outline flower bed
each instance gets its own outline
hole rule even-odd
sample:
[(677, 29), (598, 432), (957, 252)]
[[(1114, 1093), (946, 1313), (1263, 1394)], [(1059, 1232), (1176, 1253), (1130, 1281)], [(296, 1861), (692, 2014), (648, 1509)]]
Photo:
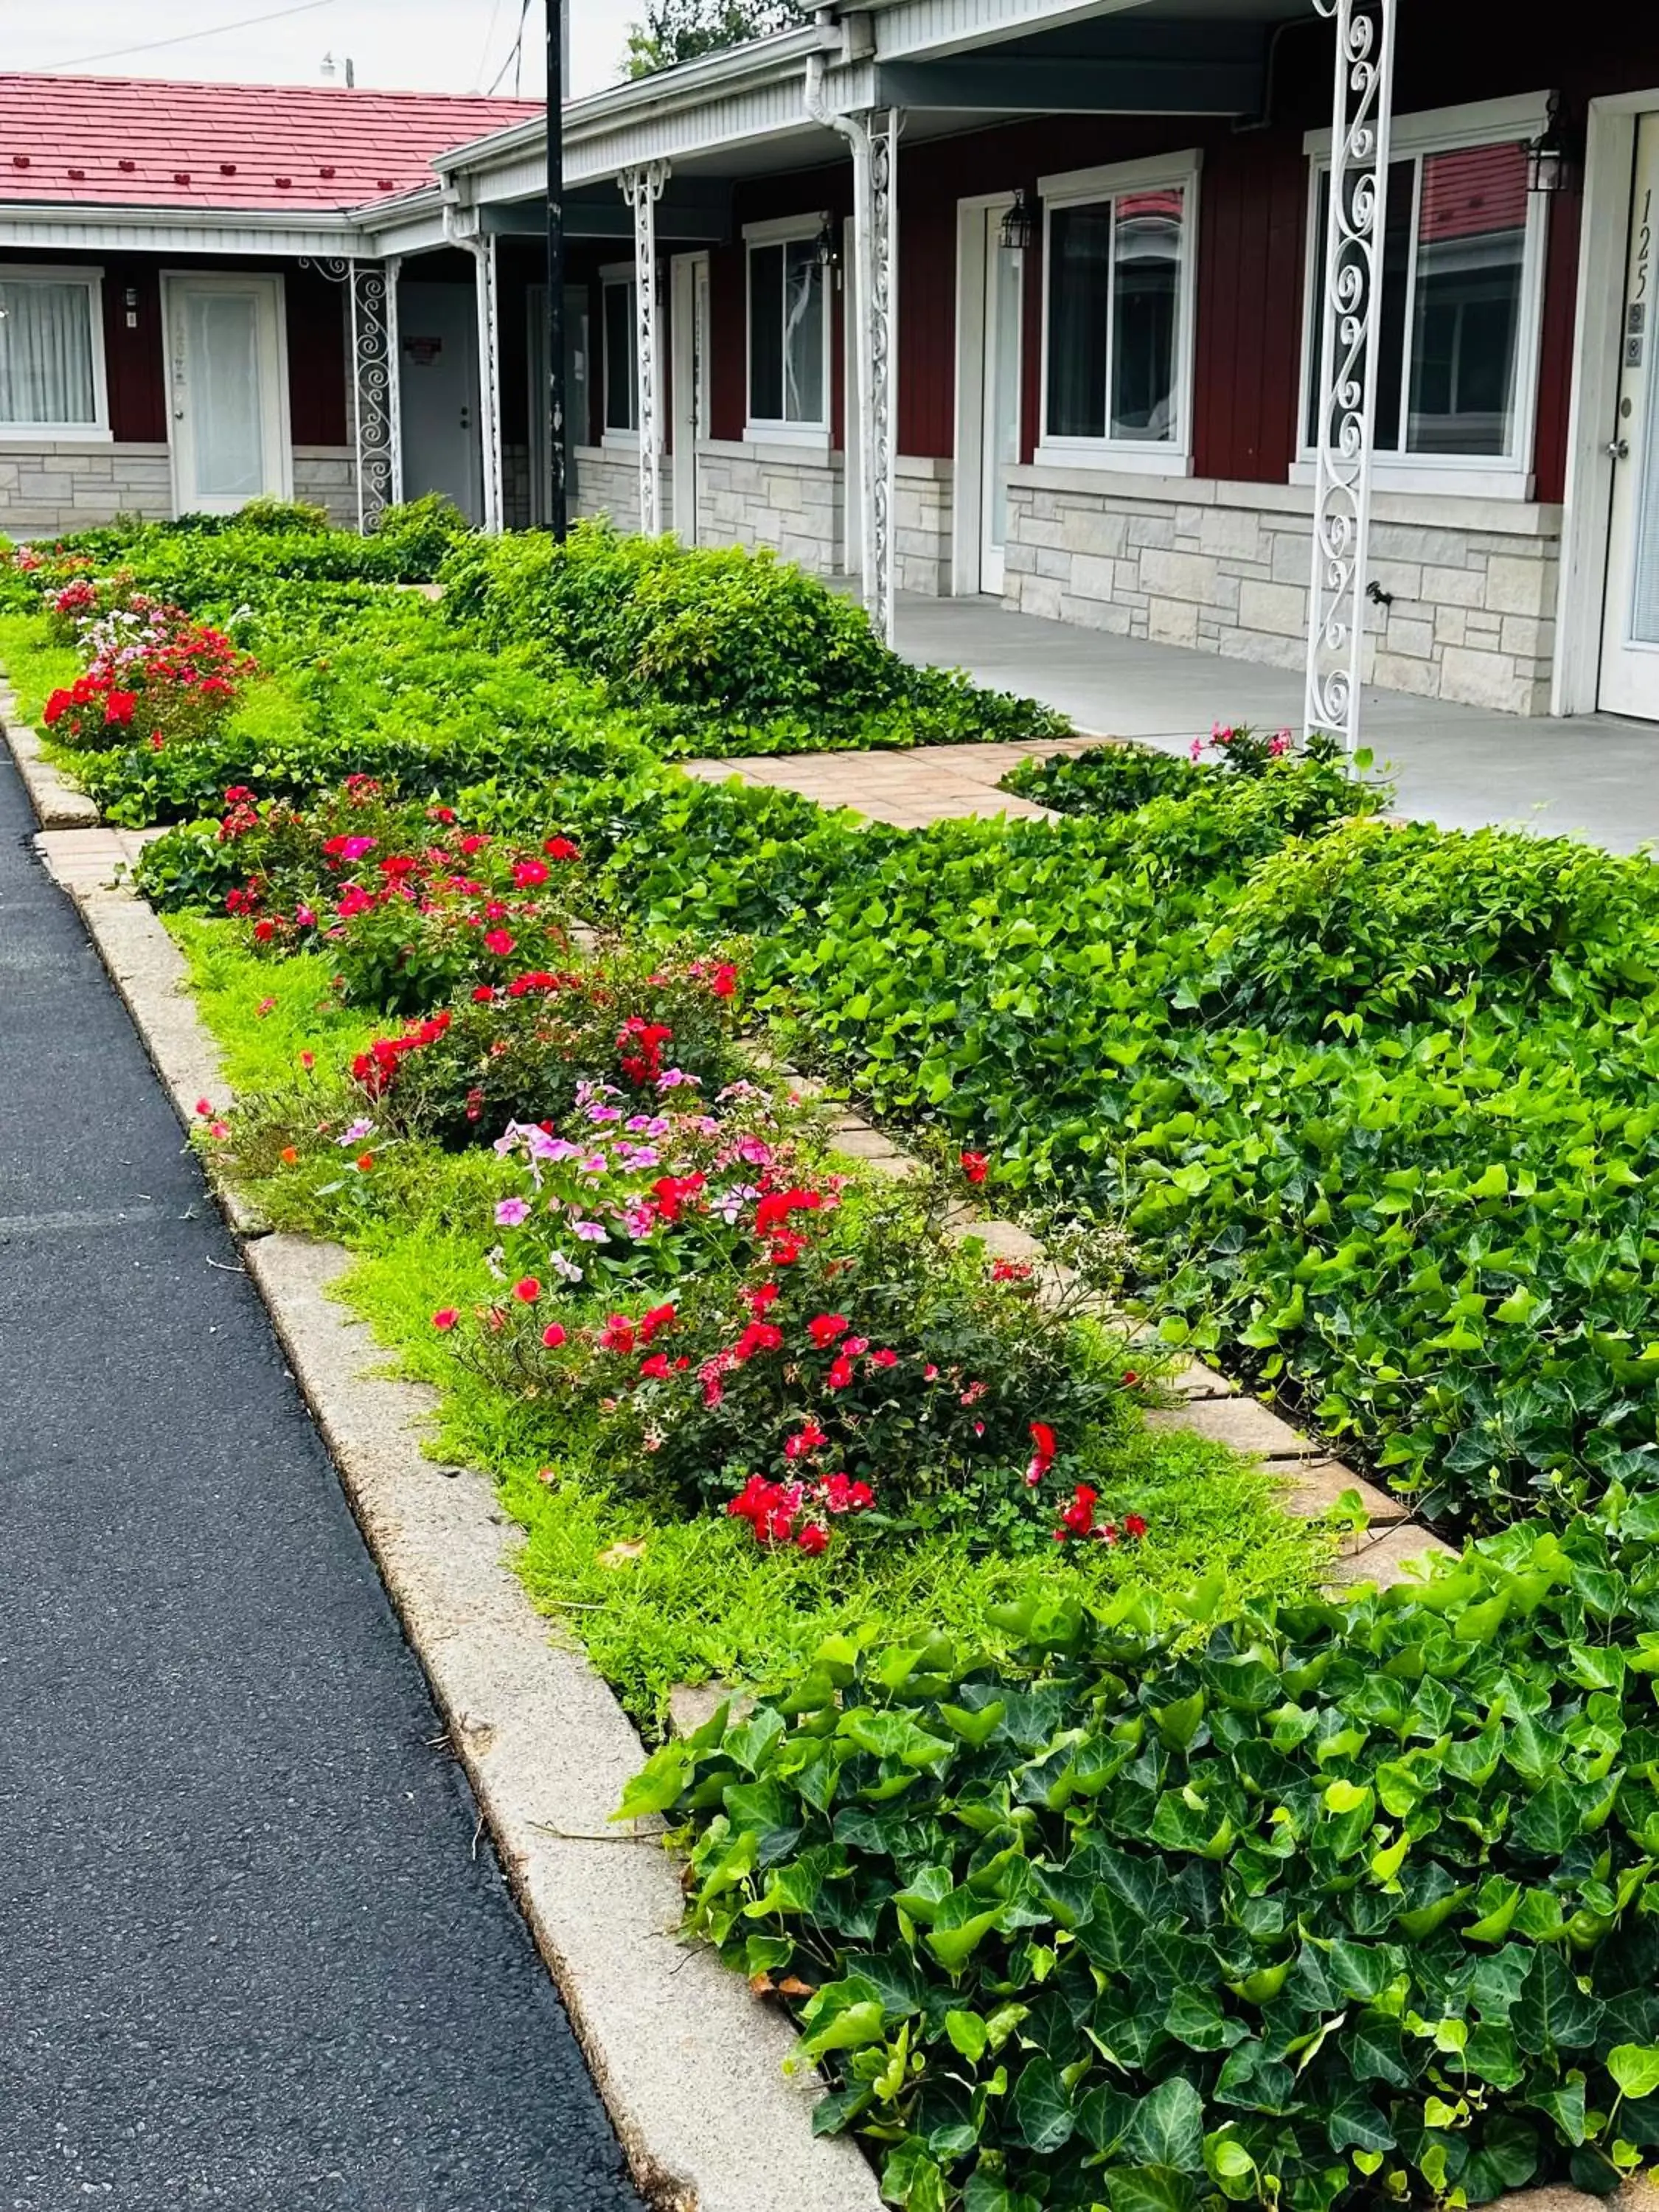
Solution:
[[(412, 1368), (446, 1386), (441, 1447), (495, 1470), (531, 1534), (525, 1569), (638, 1711), (679, 1678), (711, 1673), (787, 1686), (665, 1752), (634, 1800), (683, 1820), (693, 1837), (698, 1925), (799, 2008), (805, 2049), (833, 2077), (822, 2124), (864, 2133), (910, 2212), (1200, 2212), (1225, 2200), (1322, 2209), (1425, 2197), (1475, 2203), (1538, 2177), (1607, 2188), (1659, 2142), (1659, 2003), (1649, 1877), (1659, 1859), (1659, 1751), (1644, 1678), (1656, 1668), (1652, 874), (1571, 842), (1380, 824), (1334, 763), (1218, 745), (1207, 760), (1103, 753), (1027, 785), (1072, 811), (1059, 823), (860, 830), (786, 793), (690, 784), (640, 744), (641, 715), (574, 689), (545, 750), (453, 779), (439, 726), (426, 750), (398, 723), (397, 677), (305, 690), (304, 745), (401, 745), (373, 829), (343, 791), (319, 807), (295, 782), (254, 791), (253, 815), (178, 830), (145, 862), (164, 902), (222, 913), (228, 891), (258, 894), (238, 919), (179, 925), (250, 1096), (229, 1141), (283, 1223), (344, 1237), (361, 1255), (354, 1294)], [(1104, 1224), (1167, 1334), (1218, 1349), (1374, 1454), (1438, 1509), (1496, 1531), (1427, 1583), (1340, 1606), (1309, 1596), (1310, 1554), (1259, 1480), (1192, 1440), (1133, 1434), (1126, 1357), (1082, 1316), (1040, 1313), (1019, 1279), (940, 1235), (941, 1200), (964, 1188), (1027, 1206), (1036, 1218)], [(859, 1181), (809, 1110), (746, 1066), (734, 1022), (769, 1015), (783, 1045), (912, 1122), (950, 1180), (897, 1191)], [(548, 940), (546, 979), (515, 994), (484, 942), (490, 899), (528, 895), (550, 933), (568, 915), (625, 928), (614, 949)], [(317, 598), (293, 611), (314, 659), (373, 656), (363, 602)], [(554, 837), (580, 856), (521, 887), (513, 872)], [(537, 647), (515, 645), (504, 680), (535, 685)], [(478, 891), (445, 889), (462, 835)], [(465, 1119), (481, 1068), (514, 1071)]]

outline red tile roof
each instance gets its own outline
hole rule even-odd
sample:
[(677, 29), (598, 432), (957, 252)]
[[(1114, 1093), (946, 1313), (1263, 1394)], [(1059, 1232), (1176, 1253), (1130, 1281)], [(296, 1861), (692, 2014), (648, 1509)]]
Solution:
[(150, 80), (0, 74), (0, 202), (73, 203), (215, 210), (341, 210), (433, 181), (432, 156), (541, 112), (539, 103), (483, 96), (393, 93), (324, 86), (220, 85)]

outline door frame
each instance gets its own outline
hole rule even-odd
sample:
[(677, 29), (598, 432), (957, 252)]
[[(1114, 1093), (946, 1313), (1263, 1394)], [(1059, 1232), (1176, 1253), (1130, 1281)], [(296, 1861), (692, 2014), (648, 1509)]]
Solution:
[[(690, 547), (699, 543), (698, 487), (700, 450), (708, 435), (709, 318), (706, 312), (711, 258), (707, 249), (675, 254), (671, 259), (672, 433), (672, 526), (681, 544)], [(700, 384), (696, 373), (699, 327), (702, 340), (702, 374)]]
[(1638, 117), (1659, 109), (1659, 88), (1591, 99), (1589, 104), (1578, 279), (1576, 301), (1567, 461), (1551, 713), (1559, 717), (1597, 710), (1608, 568), (1613, 466), (1605, 449), (1613, 434), (1621, 366), (1626, 276)]
[[(957, 359), (954, 449), (951, 588), (955, 596), (977, 596), (982, 588), (987, 278), (988, 217), (1014, 206), (1015, 193), (1009, 190), (957, 200), (956, 296)], [(1023, 328), (1020, 349), (1023, 382), (1025, 369)]]
[[(277, 489), (267, 495), (291, 501), (294, 495), (294, 447), (289, 383), (285, 281), (281, 270), (237, 272), (164, 267), (160, 273), (164, 356), (164, 386), (173, 514), (188, 512), (180, 480), (181, 442), (174, 428), (179, 416), (173, 396), (176, 301), (180, 288), (244, 289), (251, 281), (270, 288), (275, 308), (272, 343), (271, 411), (276, 416), (276, 450), (278, 459)], [(197, 511), (237, 512), (235, 508)]]

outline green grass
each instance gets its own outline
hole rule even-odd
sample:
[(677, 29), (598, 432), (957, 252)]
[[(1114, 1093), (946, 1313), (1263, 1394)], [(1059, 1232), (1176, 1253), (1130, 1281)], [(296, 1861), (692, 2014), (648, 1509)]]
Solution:
[(55, 689), (70, 687), (81, 672), (81, 659), (73, 647), (52, 644), (46, 618), (39, 615), (0, 615), (0, 667), (4, 670), (17, 696), (20, 720), (38, 725), (48, 696)]
[(1240, 1591), (1259, 1598), (1303, 1596), (1316, 1584), (1329, 1548), (1325, 1536), (1281, 1511), (1271, 1479), (1200, 1437), (1143, 1434), (1111, 1455), (1100, 1486), (1107, 1510), (1145, 1513), (1152, 1528), (1142, 1545), (1014, 1561), (975, 1556), (957, 1536), (902, 1541), (851, 1534), (821, 1559), (759, 1552), (744, 1527), (717, 1516), (670, 1520), (607, 1486), (600, 1437), (571, 1431), (568, 1411), (535, 1404), (467, 1369), (429, 1326), (434, 1309), (486, 1298), (491, 1288), (477, 1224), (502, 1186), (502, 1170), (490, 1151), (450, 1156), (422, 1143), (374, 1141), (374, 1171), (361, 1176), (315, 1143), (292, 1169), (277, 1165), (281, 1116), (298, 1133), (343, 1108), (338, 1067), (380, 1024), (343, 1012), (329, 995), (325, 958), (259, 959), (244, 949), (229, 922), (178, 917), (169, 922), (234, 1089), (253, 1103), (256, 1196), (278, 1226), (340, 1238), (357, 1257), (338, 1294), (372, 1326), (402, 1372), (438, 1386), (442, 1405), (429, 1448), (441, 1459), (487, 1469), (527, 1537), (519, 1567), (535, 1603), (572, 1631), (641, 1725), (654, 1731), (676, 1684), (711, 1680), (776, 1686), (800, 1672), (825, 1634), (868, 1621), (886, 1628), (926, 1618), (977, 1644), (1000, 1648), (989, 1609), (1044, 1588), (1109, 1589), (1128, 1581), (1175, 1593), (1218, 1567)]

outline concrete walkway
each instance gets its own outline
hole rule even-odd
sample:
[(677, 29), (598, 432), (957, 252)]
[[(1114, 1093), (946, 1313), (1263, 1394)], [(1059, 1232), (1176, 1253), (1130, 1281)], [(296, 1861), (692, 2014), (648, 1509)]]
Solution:
[[(1550, 832), (1571, 832), (1622, 852), (1659, 839), (1659, 725), (1599, 716), (1563, 720), (1515, 717), (1373, 690), (1364, 695), (1364, 742), (1396, 775), (1401, 811), (1452, 828), (1516, 824)], [(1121, 638), (1076, 625), (1006, 612), (995, 601), (906, 597), (900, 604), (899, 647), (921, 663), (963, 667), (982, 684), (1044, 700), (1070, 715), (1079, 730), (1182, 748), (1220, 718), (1263, 727), (1300, 726), (1303, 708), (1302, 672)]]
[(70, 906), (27, 850), (32, 823), (14, 769), (0, 763), (0, 1359), (6, 1418), (0, 1428), (0, 2203), (10, 2212), (107, 2203), (124, 2211), (638, 2212), (616, 2142), (555, 1992), (478, 1827), (477, 1810), (331, 1468), (137, 1039)]

